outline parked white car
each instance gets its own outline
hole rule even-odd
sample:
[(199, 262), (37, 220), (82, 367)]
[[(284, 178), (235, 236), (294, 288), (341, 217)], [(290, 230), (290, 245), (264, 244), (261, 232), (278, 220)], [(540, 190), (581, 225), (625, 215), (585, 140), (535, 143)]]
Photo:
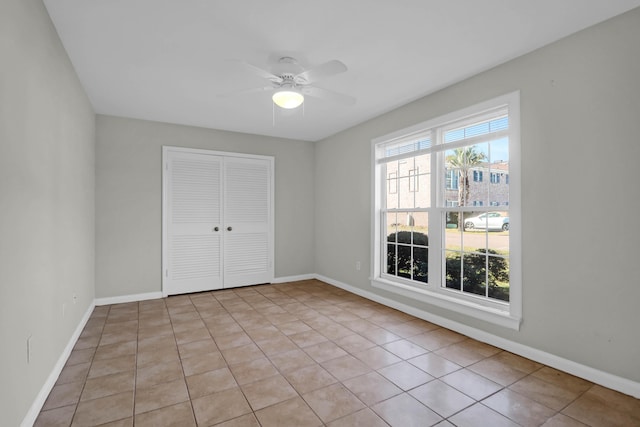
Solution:
[(481, 229), (498, 230), (509, 231), (509, 217), (506, 217), (501, 214), (497, 212), (489, 212), (477, 216), (465, 219), (464, 224), (464, 229), (475, 229), (473, 228)]

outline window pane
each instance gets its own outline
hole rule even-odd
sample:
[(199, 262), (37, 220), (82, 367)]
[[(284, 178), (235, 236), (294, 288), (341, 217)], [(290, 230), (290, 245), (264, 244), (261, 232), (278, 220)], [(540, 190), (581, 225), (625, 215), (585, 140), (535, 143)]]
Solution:
[(397, 213), (393, 212), (387, 212), (386, 215), (386, 236), (389, 236), (389, 241), (395, 241), (395, 232), (396, 234), (398, 224)]
[(506, 256), (509, 256), (509, 230), (505, 231), (492, 231), (487, 233), (488, 240), (487, 247), (490, 251), (494, 251), (498, 254)]
[(488, 213), (486, 212), (476, 213), (478, 212), (464, 212), (464, 229), (468, 231), (475, 230), (483, 230), (487, 229), (488, 221)]
[(489, 197), (489, 206), (508, 206), (509, 198), (509, 183), (508, 185), (509, 165), (508, 138), (503, 138), (489, 143), (489, 152), (490, 154), (488, 167), (490, 175), (490, 185), (488, 185)]
[[(509, 302), (509, 269), (508, 260), (504, 258), (488, 255), (489, 279), (489, 297), (492, 298)], [(490, 250), (489, 253), (493, 253)]]
[(508, 116), (503, 116), (503, 117), (487, 121), (483, 121), (460, 128), (450, 130), (444, 133), (444, 143), (449, 143), (465, 139), (500, 131), (503, 130), (508, 129)]
[(448, 211), (443, 215), (445, 215), (445, 219), (444, 223), (446, 224), (446, 228), (449, 229), (455, 229), (460, 228), (459, 225), (459, 212)]
[(428, 212), (413, 212), (408, 215), (408, 223), (412, 224), (413, 238), (413, 244), (415, 245), (428, 246)]
[(415, 206), (416, 171), (415, 159), (413, 158), (406, 159), (403, 159), (398, 162), (399, 177), (398, 184), (398, 208), (414, 208)]
[(391, 194), (397, 194), (398, 183), (397, 180), (397, 173), (393, 172), (388, 174), (388, 193)]
[(487, 240), (487, 233), (485, 230), (471, 229), (472, 230), (466, 229), (463, 234), (463, 241), (464, 247), (466, 251), (472, 251), (481, 252), (486, 250)]
[(415, 184), (415, 207), (420, 208), (426, 208), (431, 206), (431, 181), (430, 166), (431, 158), (429, 154), (415, 157), (415, 167), (416, 171)]
[(393, 212), (386, 215), (386, 234), (387, 248), (386, 257), (387, 273), (427, 283), (428, 259), (428, 212)]
[(429, 243), (428, 236), (428, 212), (415, 212), (411, 214), (413, 221), (412, 233), (413, 255), (413, 279), (422, 282), (428, 282), (428, 247)]
[(381, 157), (390, 157), (410, 153), (415, 151), (427, 149), (431, 146), (431, 141), (429, 136), (423, 135), (413, 140), (407, 140), (387, 145), (384, 150), (384, 153), (380, 153)]
[(386, 270), (388, 274), (396, 275), (396, 245), (392, 244), (387, 244), (387, 260), (386, 265), (387, 263), (387, 268)]
[(414, 220), (414, 214), (407, 212), (389, 212), (387, 215), (387, 240), (391, 242), (410, 243), (410, 233)]
[(386, 163), (386, 201), (387, 209), (393, 209), (398, 207), (398, 162), (397, 161), (393, 162)]
[(446, 227), (444, 231), (445, 239), (445, 249), (448, 250), (458, 251), (462, 250), (462, 234), (459, 228), (457, 228), (458, 223), (458, 219), (461, 214), (460, 212), (446, 212)]
[(415, 246), (413, 249), (413, 256), (414, 264), (413, 279), (421, 282), (428, 283), (428, 248)]
[(418, 191), (419, 191), (419, 187), (418, 176), (419, 172), (417, 168), (415, 169), (409, 170), (409, 192), (413, 192), (414, 193)]
[[(445, 151), (445, 177), (444, 181), (445, 185), (444, 192), (446, 206), (451, 206), (452, 201), (457, 201), (457, 206), (472, 206), (474, 201), (483, 201), (487, 200), (487, 186), (484, 179), (480, 182), (478, 172), (486, 168), (490, 146), (486, 143), (482, 143)], [(476, 180), (474, 180), (474, 171), (476, 172), (475, 176)]]
[[(427, 245), (428, 216), (428, 212), (404, 212), (400, 211), (387, 213), (387, 231), (388, 241), (409, 244)], [(397, 240), (395, 234), (397, 232)]]
[(509, 161), (509, 140), (507, 136), (503, 138), (497, 139), (488, 143), (489, 145), (489, 152), (487, 157), (487, 161), (491, 163), (501, 163)]
[(411, 252), (411, 246), (407, 245), (397, 245), (397, 275), (401, 277), (411, 278), (412, 273)]
[(452, 251), (445, 251), (445, 286), (450, 289), (461, 290), (462, 257), (460, 252)]
[(463, 253), (463, 291), (469, 293), (485, 296), (486, 294), (486, 256), (477, 254), (467, 253)]

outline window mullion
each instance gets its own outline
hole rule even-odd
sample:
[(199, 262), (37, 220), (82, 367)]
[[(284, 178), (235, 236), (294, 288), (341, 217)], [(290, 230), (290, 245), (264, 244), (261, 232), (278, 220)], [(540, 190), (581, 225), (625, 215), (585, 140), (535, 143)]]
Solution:
[[(443, 177), (443, 172), (441, 168), (439, 159), (440, 153), (435, 151), (431, 153), (430, 162), (431, 177), (430, 200), (430, 204), (431, 208), (428, 219), (429, 225), (429, 250), (428, 255), (429, 277), (428, 286), (436, 291), (442, 281), (442, 268), (441, 261), (442, 257), (443, 237), (441, 231), (441, 213), (437, 207), (440, 205), (440, 194), (439, 187), (444, 186)], [(431, 131), (431, 139), (434, 143), (435, 148), (441, 141), (441, 133), (437, 129)]]

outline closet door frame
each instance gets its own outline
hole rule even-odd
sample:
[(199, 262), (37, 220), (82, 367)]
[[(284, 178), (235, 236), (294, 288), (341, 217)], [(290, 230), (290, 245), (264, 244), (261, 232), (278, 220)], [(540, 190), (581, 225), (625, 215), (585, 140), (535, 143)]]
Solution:
[[(170, 175), (168, 172), (168, 161), (171, 153), (189, 153), (228, 158), (257, 159), (268, 162), (270, 168), (269, 181), (269, 220), (268, 229), (269, 240), (268, 244), (269, 248), (269, 282), (273, 282), (275, 268), (274, 264), (275, 252), (275, 247), (274, 243), (275, 237), (275, 207), (274, 198), (275, 188), (274, 157), (241, 153), (188, 148), (173, 146), (162, 146), (162, 269), (161, 273), (162, 277), (162, 293), (164, 297), (172, 295), (171, 290), (167, 288), (169, 261), (169, 245), (168, 247), (169, 220), (168, 209), (170, 208), (169, 203), (169, 186), (168, 182)], [(224, 181), (223, 183), (223, 193), (224, 191)], [(223, 271), (225, 266), (221, 266)], [(224, 285), (224, 276), (222, 279)]]

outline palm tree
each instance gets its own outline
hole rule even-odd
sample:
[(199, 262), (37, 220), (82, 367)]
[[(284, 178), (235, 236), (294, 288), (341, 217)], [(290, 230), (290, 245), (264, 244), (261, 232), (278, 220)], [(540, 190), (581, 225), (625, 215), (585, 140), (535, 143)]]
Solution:
[[(486, 158), (485, 154), (477, 151), (475, 146), (471, 146), (467, 147), (459, 148), (453, 150), (453, 154), (446, 157), (447, 166), (452, 169), (457, 169), (459, 174), (458, 195), (458, 202), (459, 206), (467, 206), (470, 192), (469, 176), (468, 175), (471, 168), (477, 166), (487, 159)], [(459, 229), (462, 230), (463, 219), (461, 214), (458, 221), (459, 223)]]

